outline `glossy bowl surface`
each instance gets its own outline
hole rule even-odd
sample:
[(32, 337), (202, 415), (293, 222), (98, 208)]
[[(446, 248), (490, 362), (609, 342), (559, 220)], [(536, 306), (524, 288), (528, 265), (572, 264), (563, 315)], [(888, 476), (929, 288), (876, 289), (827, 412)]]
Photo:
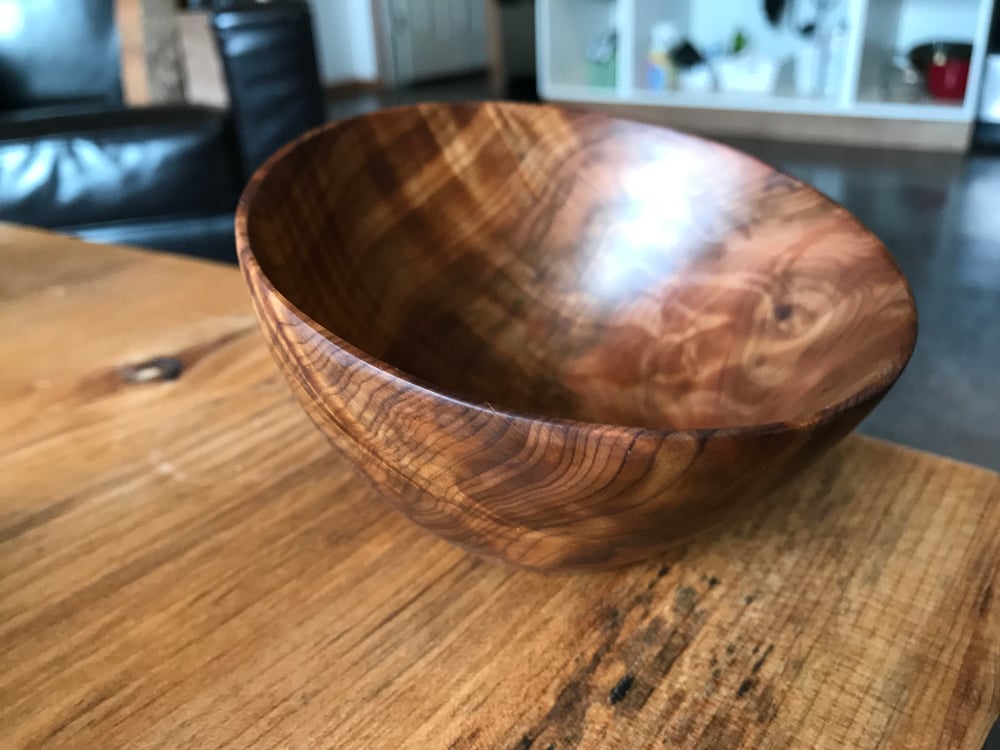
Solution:
[(394, 506), (441, 537), (487, 556), (538, 568), (601, 567), (644, 557), (744, 507), (794, 473), (855, 426), (899, 376), (915, 344), (916, 312), (908, 285), (883, 245), (845, 210), (812, 189), (729, 147), (660, 128), (546, 106), (484, 103), (425, 105), (389, 110), (326, 126), (283, 149), (256, 174), (243, 197), (237, 217), (238, 254), (268, 343), (312, 420)]

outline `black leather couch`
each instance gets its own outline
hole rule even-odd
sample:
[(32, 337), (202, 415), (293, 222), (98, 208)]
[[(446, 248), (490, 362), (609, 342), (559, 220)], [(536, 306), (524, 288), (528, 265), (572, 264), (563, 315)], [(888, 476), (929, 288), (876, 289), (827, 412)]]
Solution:
[(6, 7), (13, 31), (0, 42), (0, 220), (46, 227), (99, 242), (119, 242), (222, 260), (234, 261), (233, 214), (240, 191), (254, 169), (284, 143), (323, 121), (324, 111), (308, 7), (299, 0), (277, 0), (265, 3), (224, 0), (213, 14), (213, 26), (225, 70), (231, 102), (229, 112), (199, 106), (125, 107), (122, 100), (118, 38), (114, 25), (114, 0), (13, 0), (21, 16), (11, 16), (9, 0)]

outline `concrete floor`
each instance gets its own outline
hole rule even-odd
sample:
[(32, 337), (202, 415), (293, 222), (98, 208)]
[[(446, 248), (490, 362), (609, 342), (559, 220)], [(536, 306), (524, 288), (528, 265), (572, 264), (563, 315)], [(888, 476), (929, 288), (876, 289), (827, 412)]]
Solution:
[[(811, 145), (728, 138), (729, 143), (818, 188), (853, 212), (886, 243), (912, 284), (920, 317), (918, 342), (910, 364), (893, 389), (859, 429), (866, 434), (1000, 470), (1000, 156), (960, 156)], [(392, 92), (354, 96), (329, 102), (330, 119), (339, 119), (385, 107), (424, 101), (464, 101), (490, 98), (485, 78), (471, 78)], [(1000, 726), (998, 722), (983, 750), (1000, 750)]]

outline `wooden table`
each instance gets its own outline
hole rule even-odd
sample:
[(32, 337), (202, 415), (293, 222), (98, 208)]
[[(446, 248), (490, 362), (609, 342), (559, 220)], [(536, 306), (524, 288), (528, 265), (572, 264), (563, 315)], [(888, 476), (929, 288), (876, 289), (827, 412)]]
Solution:
[(851, 437), (754, 519), (714, 533), (665, 558), (606, 574), (548, 576), (497, 567), (438, 542), (385, 508), (324, 443), (295, 406), (262, 344), (237, 270), (160, 255), (92, 245), (33, 231), (0, 226), (0, 414), (0, 731), (3, 747), (340, 748), (979, 748), (1000, 707), (1000, 477), (987, 471), (870, 439)]

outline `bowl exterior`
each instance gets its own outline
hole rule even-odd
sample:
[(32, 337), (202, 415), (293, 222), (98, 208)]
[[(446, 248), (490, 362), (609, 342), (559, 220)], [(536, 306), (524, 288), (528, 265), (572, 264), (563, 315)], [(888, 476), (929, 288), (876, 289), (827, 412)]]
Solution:
[(315, 424), (396, 509), (438, 536), (479, 555), (538, 570), (606, 568), (645, 558), (754, 505), (754, 501), (800, 470), (850, 431), (878, 401), (884, 391), (865, 395), (854, 404), (807, 424), (775, 426), (760, 430), (673, 432), (527, 417), (453, 399), (420, 385), (344, 346), (288, 303), (264, 277), (244, 237), (240, 239), (240, 261), (266, 341), (298, 399)]

